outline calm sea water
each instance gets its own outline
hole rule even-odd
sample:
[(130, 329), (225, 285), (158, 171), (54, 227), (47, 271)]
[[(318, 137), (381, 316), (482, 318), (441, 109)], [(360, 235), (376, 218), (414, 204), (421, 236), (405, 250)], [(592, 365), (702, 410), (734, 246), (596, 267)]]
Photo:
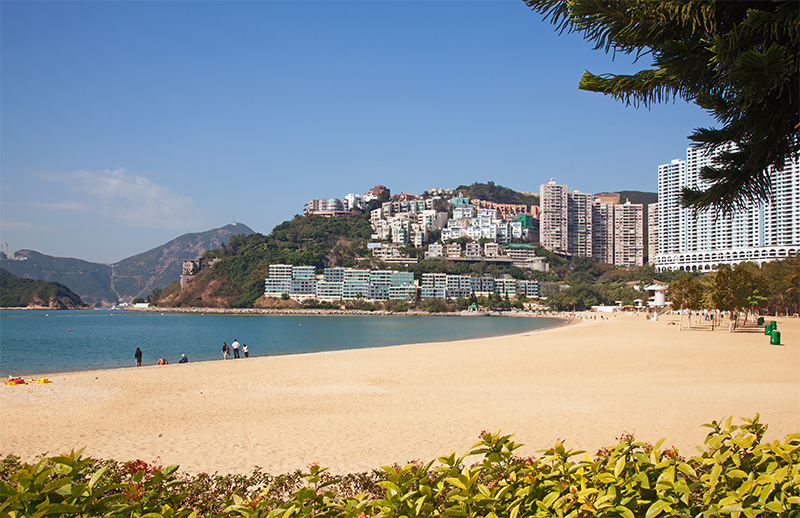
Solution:
[(136, 346), (143, 350), (143, 364), (154, 364), (161, 356), (174, 363), (185, 353), (191, 362), (221, 359), (222, 341), (230, 344), (235, 339), (248, 345), (251, 356), (267, 356), (453, 340), (519, 333), (557, 325), (559, 320), (551, 318), (396, 316), (249, 315), (217, 314), (213, 315), (114, 311), (56, 311), (2, 310), (0, 314), (0, 376), (36, 374), (133, 366)]

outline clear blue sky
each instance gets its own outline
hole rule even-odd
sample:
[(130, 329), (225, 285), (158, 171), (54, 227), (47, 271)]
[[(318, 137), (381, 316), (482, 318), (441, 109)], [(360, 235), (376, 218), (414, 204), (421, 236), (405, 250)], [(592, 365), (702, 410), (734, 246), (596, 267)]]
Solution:
[(605, 96), (576, 89), (581, 72), (624, 72), (649, 66), (647, 57), (632, 67), (630, 56), (609, 57), (576, 35), (561, 35), (518, 0), (444, 2), (376, 1), (103, 2), (0, 2), (0, 238), (11, 250), (33, 249), (46, 254), (112, 263), (160, 245), (184, 233), (202, 231), (237, 221), (267, 235), (275, 225), (300, 213), (307, 199), (361, 193), (379, 183), (396, 192), (421, 193), (427, 189), (490, 181), (521, 191), (536, 191), (551, 178), (585, 192), (624, 190), (656, 191), (657, 166), (684, 156), (692, 128), (715, 125), (705, 112), (680, 100), (650, 109), (627, 107)]

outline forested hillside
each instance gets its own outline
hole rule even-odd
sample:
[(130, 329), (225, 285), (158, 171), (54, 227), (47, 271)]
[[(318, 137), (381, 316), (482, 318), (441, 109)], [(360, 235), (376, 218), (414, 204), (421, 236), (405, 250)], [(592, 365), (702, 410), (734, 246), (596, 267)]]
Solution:
[(251, 307), (264, 291), (264, 279), (268, 276), (269, 265), (277, 263), (314, 266), (319, 269), (336, 266), (351, 266), (356, 258), (367, 253), (366, 244), (370, 238), (371, 230), (368, 214), (332, 218), (317, 216), (298, 216), (275, 227), (268, 237), (258, 233), (247, 236), (233, 236), (229, 242), (218, 249), (206, 252), (205, 257), (221, 259), (213, 267), (200, 272), (182, 292), (176, 282), (171, 285), (161, 294), (158, 305)]
[(56, 282), (48, 282), (39, 280), (23, 279), (16, 276), (4, 269), (0, 268), (0, 307), (40, 307), (50, 309), (89, 309), (89, 305), (83, 303), (80, 297), (65, 286)]
[(460, 192), (465, 196), (471, 199), (477, 199), (504, 204), (512, 204), (539, 205), (539, 197), (522, 193), (503, 186), (497, 185), (491, 180), (485, 184), (476, 182), (468, 186), (462, 185), (456, 188), (456, 191)]
[(118, 303), (118, 298), (112, 289), (112, 270), (110, 265), (90, 262), (78, 259), (45, 255), (31, 250), (21, 250), (14, 253), (17, 258), (27, 258), (23, 260), (0, 260), (0, 267), (19, 278), (60, 283), (79, 295), (87, 304), (107, 306)]

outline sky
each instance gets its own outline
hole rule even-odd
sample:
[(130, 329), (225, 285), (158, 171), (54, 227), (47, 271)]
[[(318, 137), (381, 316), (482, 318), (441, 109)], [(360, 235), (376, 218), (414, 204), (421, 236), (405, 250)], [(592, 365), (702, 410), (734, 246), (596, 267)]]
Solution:
[(647, 55), (634, 64), (632, 56), (606, 54), (576, 34), (561, 34), (519, 0), (469, 1), (11, 1), (0, 1), (0, 240), (10, 252), (27, 248), (49, 255), (112, 263), (161, 245), (187, 232), (202, 232), (238, 221), (263, 234), (302, 211), (306, 201), (316, 198), (341, 198), (383, 184), (397, 194), (490, 181), (520, 191), (535, 191), (551, 179), (583, 192), (630, 190), (657, 192), (657, 166), (685, 156), (693, 128), (715, 126), (711, 115), (681, 100), (647, 108), (627, 106), (606, 96), (577, 89), (581, 73), (627, 73), (649, 67)]

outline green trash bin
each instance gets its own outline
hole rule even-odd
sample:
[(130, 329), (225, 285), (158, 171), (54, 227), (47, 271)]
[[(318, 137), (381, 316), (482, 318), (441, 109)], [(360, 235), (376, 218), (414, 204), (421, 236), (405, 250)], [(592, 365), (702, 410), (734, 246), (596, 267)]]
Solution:
[(764, 325), (764, 323), (765, 321), (763, 316), (759, 316), (758, 319), (757, 324), (760, 325)]
[(770, 344), (773, 345), (779, 345), (781, 344), (781, 340), (780, 338), (781, 334), (779, 331), (775, 330), (771, 332)]
[(771, 336), (772, 328), (772, 324), (770, 323), (765, 325), (765, 332), (764, 334), (769, 336), (770, 334)]
[(777, 328), (777, 322), (775, 321), (771, 321), (770, 323), (772, 330), (776, 330)]

